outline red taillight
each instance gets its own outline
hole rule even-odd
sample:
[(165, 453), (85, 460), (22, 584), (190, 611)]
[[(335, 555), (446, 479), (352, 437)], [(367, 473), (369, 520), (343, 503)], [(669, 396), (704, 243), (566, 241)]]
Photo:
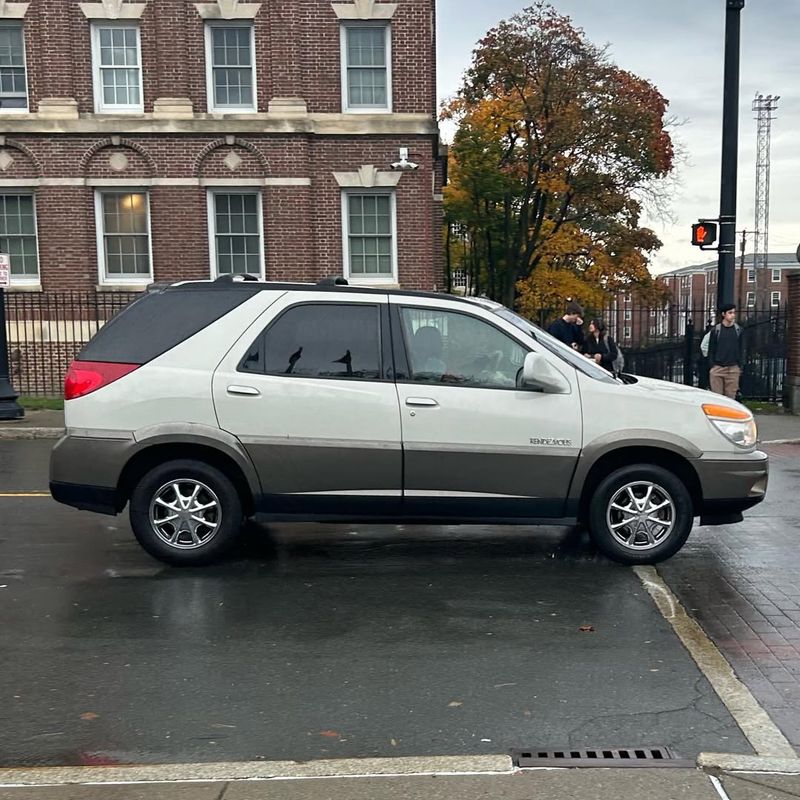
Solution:
[(84, 396), (117, 380), (138, 368), (140, 364), (103, 362), (81, 361), (72, 361), (65, 377), (64, 388), (64, 395), (66, 401)]

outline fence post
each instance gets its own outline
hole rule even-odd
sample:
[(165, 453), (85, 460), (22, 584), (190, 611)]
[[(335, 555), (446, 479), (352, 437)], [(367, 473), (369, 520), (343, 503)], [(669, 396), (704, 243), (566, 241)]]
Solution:
[(4, 288), (0, 285), (0, 420), (11, 420), (18, 419), (24, 416), (24, 410), (17, 402), (18, 395), (11, 382), (8, 346), (7, 342)]
[(686, 320), (685, 334), (684, 369), (683, 381), (685, 385), (694, 386), (694, 322), (692, 314), (688, 314)]
[(786, 346), (786, 373), (784, 385), (785, 409), (794, 414), (800, 414), (800, 271), (795, 271), (788, 275), (788, 302), (786, 307), (787, 321), (786, 333), (787, 337)]

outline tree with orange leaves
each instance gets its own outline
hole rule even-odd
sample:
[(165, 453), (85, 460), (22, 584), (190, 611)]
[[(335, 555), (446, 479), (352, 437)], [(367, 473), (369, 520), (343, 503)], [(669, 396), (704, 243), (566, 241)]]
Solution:
[(647, 270), (648, 256), (662, 245), (652, 230), (640, 226), (642, 202), (673, 169), (674, 152), (665, 117), (668, 102), (651, 83), (612, 64), (605, 51), (590, 43), (583, 32), (545, 2), (539, 2), (491, 29), (478, 44), (458, 95), (446, 105), (442, 115), (459, 124), (450, 153), (450, 183), (445, 192), (446, 219), (470, 241), (471, 267), (489, 295), (528, 312), (553, 304), (560, 306), (566, 295), (595, 307), (613, 293), (634, 288), (657, 296), (659, 289)]

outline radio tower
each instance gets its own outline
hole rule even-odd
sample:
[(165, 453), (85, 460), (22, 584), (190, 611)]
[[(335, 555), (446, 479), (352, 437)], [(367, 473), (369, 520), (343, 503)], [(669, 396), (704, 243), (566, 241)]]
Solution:
[(766, 291), (767, 281), (768, 253), (770, 161), (771, 122), (774, 117), (773, 113), (777, 108), (779, 96), (765, 96), (757, 94), (751, 105), (757, 121), (757, 157), (756, 164), (754, 250), (753, 264), (755, 281), (754, 287), (757, 307), (765, 300), (762, 291)]

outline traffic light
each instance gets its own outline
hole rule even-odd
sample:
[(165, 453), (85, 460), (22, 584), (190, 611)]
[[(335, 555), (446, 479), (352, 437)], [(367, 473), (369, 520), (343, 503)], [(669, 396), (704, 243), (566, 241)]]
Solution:
[(714, 244), (717, 238), (717, 224), (712, 222), (700, 222), (692, 225), (692, 245), (701, 247), (707, 247)]

